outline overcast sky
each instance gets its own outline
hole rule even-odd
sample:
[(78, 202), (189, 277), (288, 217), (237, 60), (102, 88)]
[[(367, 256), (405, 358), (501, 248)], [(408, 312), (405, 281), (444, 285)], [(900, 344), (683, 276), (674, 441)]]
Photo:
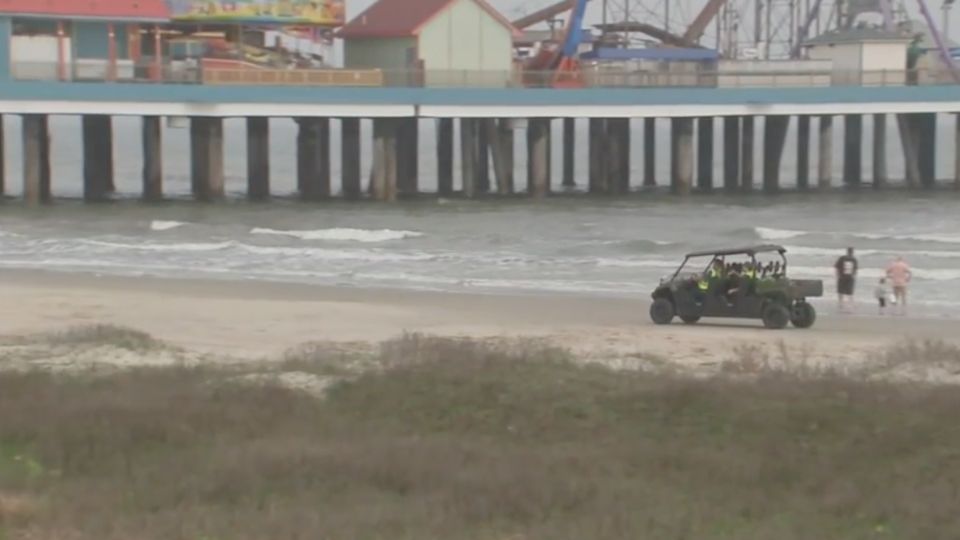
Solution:
[[(514, 19), (548, 5), (553, 4), (556, 0), (487, 0), (509, 18)], [(679, 26), (684, 23), (689, 23), (704, 4), (706, 0), (671, 0), (671, 26)], [(647, 15), (649, 22), (662, 23), (664, 0), (629, 0), (634, 15)], [(348, 18), (352, 18), (368, 7), (375, 0), (346, 0)], [(951, 36), (956, 41), (960, 41), (960, 7), (953, 9), (951, 16)], [(599, 22), (601, 15), (601, 0), (592, 0), (588, 10), (588, 23)], [(919, 0), (894, 0), (894, 4), (903, 4), (915, 17), (919, 18), (917, 7)], [(932, 11), (936, 21), (940, 22), (942, 0), (927, 0), (927, 4)], [(729, 0), (731, 5), (742, 6), (743, 11), (749, 13), (755, 0)], [(610, 5), (623, 5), (624, 0), (609, 0)], [(829, 0), (823, 4), (832, 4)], [(407, 0), (414, 3), (418, 0)]]

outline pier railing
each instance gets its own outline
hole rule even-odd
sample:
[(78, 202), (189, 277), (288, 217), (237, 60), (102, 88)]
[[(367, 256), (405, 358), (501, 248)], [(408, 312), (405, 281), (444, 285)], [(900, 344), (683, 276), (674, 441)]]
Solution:
[[(66, 66), (53, 63), (11, 62), (12, 75), (15, 80), (82, 82), (104, 82), (154, 84), (158, 83), (223, 85), (286, 86), (393, 87), (412, 88), (553, 88), (556, 82), (556, 73), (545, 71), (406, 70), (208, 68), (186, 62), (168, 63), (161, 67), (149, 62), (136, 63), (128, 61), (110, 67), (105, 61), (83, 60)], [(577, 76), (576, 85), (591, 88), (765, 88), (823, 87), (839, 86), (876, 87), (956, 84), (946, 70), (905, 70), (859, 71), (820, 70), (812, 71), (745, 70), (693, 71), (629, 70), (587, 67)]]

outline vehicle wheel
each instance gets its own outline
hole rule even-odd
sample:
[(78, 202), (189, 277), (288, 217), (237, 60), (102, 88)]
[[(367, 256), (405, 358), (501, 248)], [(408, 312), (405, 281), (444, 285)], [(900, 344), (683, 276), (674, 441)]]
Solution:
[(794, 327), (802, 329), (807, 329), (812, 327), (816, 320), (817, 316), (815, 308), (810, 304), (806, 302), (799, 302), (793, 306), (791, 317), (791, 321)]
[(699, 321), (701, 317), (697, 315), (687, 315), (685, 316), (681, 315), (680, 317), (683, 322), (687, 324), (695, 324)]
[(657, 298), (650, 307), (650, 315), (653, 322), (659, 325), (665, 325), (671, 323), (675, 315), (675, 310), (671, 301), (665, 298)]
[(790, 314), (786, 307), (779, 304), (771, 303), (764, 308), (762, 315), (762, 320), (765, 327), (769, 329), (773, 329), (777, 330), (785, 328), (790, 321)]

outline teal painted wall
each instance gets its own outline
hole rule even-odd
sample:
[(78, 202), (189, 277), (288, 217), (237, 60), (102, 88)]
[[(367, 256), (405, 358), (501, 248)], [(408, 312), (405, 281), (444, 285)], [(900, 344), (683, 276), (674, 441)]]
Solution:
[(890, 103), (925, 103), (948, 102), (960, 104), (960, 85), (889, 87), (853, 87), (770, 89), (744, 88), (716, 89), (698, 88), (598, 89), (568, 89), (394, 88), (303, 87), (266, 86), (216, 86), (165, 84), (146, 85), (114, 83), (3, 82), (0, 86), (0, 101), (37, 100), (203, 103), (250, 103), (253, 108), (259, 103), (316, 103), (361, 105), (382, 104), (479, 106), (491, 105), (504, 106), (549, 105), (571, 107), (596, 105), (615, 106), (671, 105), (681, 107), (685, 105), (748, 105), (756, 107), (758, 115), (762, 115), (765, 104), (849, 104), (852, 112), (863, 102)]
[(73, 25), (74, 51), (77, 58), (107, 58), (109, 55), (109, 43), (106, 23), (100, 22), (75, 22)]
[(12, 30), (11, 20), (6, 17), (0, 17), (0, 81), (4, 81), (9, 80), (11, 76), (10, 67), (10, 46)]

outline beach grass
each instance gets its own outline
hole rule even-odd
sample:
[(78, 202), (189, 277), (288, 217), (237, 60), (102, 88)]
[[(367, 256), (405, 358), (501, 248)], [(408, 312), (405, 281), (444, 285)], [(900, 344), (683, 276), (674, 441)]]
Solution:
[[(953, 387), (866, 381), (828, 373), (795, 377), (784, 371), (700, 379), (578, 365), (569, 353), (533, 342), (501, 344), (410, 335), (383, 345), (370, 361), (379, 367), (343, 378), (321, 398), (275, 385), (234, 385), (235, 369), (167, 367), (92, 374), (0, 371), (0, 539), (61, 540), (181, 539), (185, 540), (338, 539), (562, 540), (643, 538), (670, 539), (960, 539), (960, 393)], [(325, 374), (340, 352), (313, 348), (287, 359), (302, 370), (317, 362)]]

